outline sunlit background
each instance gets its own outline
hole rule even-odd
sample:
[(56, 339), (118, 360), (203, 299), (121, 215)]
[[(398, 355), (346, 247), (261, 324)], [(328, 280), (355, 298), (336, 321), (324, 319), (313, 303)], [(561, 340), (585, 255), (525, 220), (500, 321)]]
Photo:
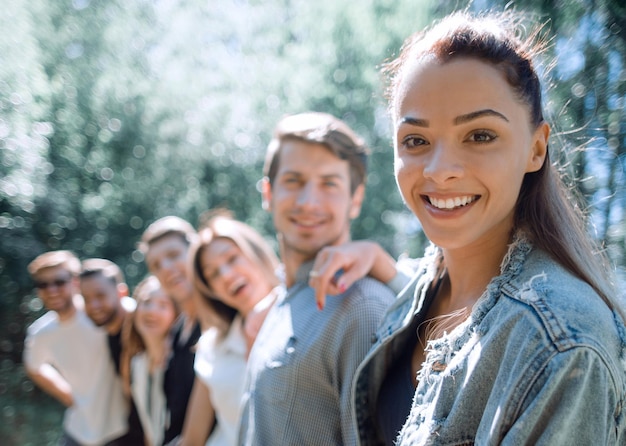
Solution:
[[(343, 118), (365, 137), (372, 147), (366, 206), (353, 228), (354, 238), (375, 238), (396, 256), (404, 252), (419, 256), (425, 241), (418, 224), (402, 205), (393, 179), (392, 152), (378, 66), (395, 54), (406, 36), (467, 2), (438, 0), (262, 0), (132, 0), (15, 0), (3, 2), (0, 17), (0, 309), (0, 443), (12, 445), (53, 445), (59, 436), (63, 408), (26, 379), (21, 360), (25, 328), (44, 312), (26, 272), (26, 264), (44, 250), (73, 249), (80, 257), (106, 257), (121, 265), (132, 289), (145, 272), (142, 255), (134, 248), (143, 229), (156, 218), (173, 213), (199, 225), (203, 211), (224, 205), (273, 240), (271, 221), (261, 207), (257, 188), (265, 148), (275, 122), (284, 114), (310, 110), (325, 111)], [(625, 182), (626, 148), (626, 9), (623, 0), (514, 1), (515, 7), (532, 13), (530, 22), (545, 23), (554, 37), (546, 56), (557, 57), (554, 67), (548, 58), (540, 68), (546, 77), (546, 110), (557, 131), (550, 147), (567, 161), (571, 181), (590, 210), (590, 229), (622, 271), (626, 264)], [(472, 9), (503, 8), (509, 1), (475, 1)]]

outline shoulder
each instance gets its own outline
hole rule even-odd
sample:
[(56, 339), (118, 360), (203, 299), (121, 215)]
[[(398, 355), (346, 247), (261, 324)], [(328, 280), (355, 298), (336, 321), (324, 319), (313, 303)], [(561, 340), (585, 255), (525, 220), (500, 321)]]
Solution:
[(53, 331), (57, 328), (59, 323), (57, 313), (52, 311), (49, 311), (36, 320), (28, 327), (27, 332), (27, 336), (31, 337), (41, 335)]
[(339, 296), (334, 296), (327, 301), (327, 306), (328, 310), (335, 312), (334, 319), (342, 321), (339, 323), (340, 330), (347, 331), (353, 330), (373, 333), (376, 329), (390, 305), (394, 302), (395, 298), (394, 292), (384, 284), (374, 279), (367, 277), (359, 280), (352, 285), (346, 292)]
[(196, 360), (198, 360), (198, 357), (206, 357), (211, 355), (220, 342), (222, 338), (220, 331), (217, 327), (211, 327), (204, 332), (200, 337), (197, 344), (196, 353)]
[(591, 286), (573, 275), (540, 250), (532, 250), (518, 276), (502, 285), (501, 291), (504, 298), (499, 301), (494, 309), (500, 308), (499, 315), (491, 319), (495, 326), (508, 321), (520, 325), (529, 337), (534, 332), (543, 337), (560, 353), (579, 347), (590, 348), (617, 369), (623, 369), (622, 360), (625, 352), (626, 340), (623, 336), (626, 332), (623, 323), (594, 290)]
[[(590, 333), (615, 328), (613, 312), (589, 284), (576, 277), (541, 251), (535, 249), (530, 255), (519, 275), (515, 279), (503, 284), (502, 293), (515, 301), (522, 303), (524, 307), (530, 310), (544, 321), (547, 326), (554, 327), (551, 331), (556, 342), (559, 335), (570, 336), (577, 334)], [(554, 324), (562, 326), (563, 332), (555, 329)], [(598, 322), (606, 322), (599, 326)]]
[(368, 299), (368, 301), (376, 301), (388, 305), (395, 300), (395, 293), (390, 287), (379, 281), (370, 277), (365, 277), (356, 281), (346, 293), (351, 297), (357, 297), (359, 298), (364, 297)]
[(373, 318), (377, 321), (381, 318), (395, 299), (395, 294), (391, 289), (381, 282), (369, 277), (365, 277), (355, 282), (348, 290), (338, 297), (333, 297), (333, 299), (338, 299), (341, 303), (340, 307), (347, 318), (353, 317), (358, 319), (369, 318)]

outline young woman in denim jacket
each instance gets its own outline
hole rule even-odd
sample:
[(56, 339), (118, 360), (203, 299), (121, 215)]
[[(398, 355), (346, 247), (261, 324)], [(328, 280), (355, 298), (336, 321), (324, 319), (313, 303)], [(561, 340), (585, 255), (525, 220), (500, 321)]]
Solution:
[[(395, 174), (403, 199), (419, 220), (431, 243), (415, 274), (386, 315), (371, 350), (355, 376), (355, 423), (362, 445), (397, 444), (467, 445), (475, 444), (626, 445), (624, 404), (626, 395), (625, 356), (626, 329), (604, 258), (595, 252), (578, 209), (572, 204), (548, 153), (549, 127), (542, 116), (541, 87), (531, 58), (537, 51), (531, 40), (518, 40), (517, 23), (511, 15), (472, 16), (459, 12), (407, 40), (398, 59), (388, 64), (390, 111), (394, 127)], [(350, 285), (356, 276), (368, 271), (381, 280), (391, 279), (395, 273), (392, 260), (371, 243), (359, 242), (346, 247), (328, 249), (319, 255), (310, 284), (317, 286), (320, 299)], [(345, 274), (333, 282), (330, 278), (341, 266)]]

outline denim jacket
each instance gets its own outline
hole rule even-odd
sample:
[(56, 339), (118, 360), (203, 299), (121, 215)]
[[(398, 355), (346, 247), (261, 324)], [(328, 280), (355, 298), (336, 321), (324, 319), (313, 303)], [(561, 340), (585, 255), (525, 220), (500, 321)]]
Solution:
[[(473, 309), (467, 320), (442, 337), (429, 343), (425, 362), (418, 375), (419, 382), (408, 418), (397, 439), (399, 445), (538, 445), (626, 445), (626, 417), (624, 410), (626, 391), (626, 329), (621, 320), (588, 285), (567, 272), (544, 252), (534, 248), (522, 237), (517, 237), (501, 266), (501, 275), (493, 279)], [(417, 335), (412, 327), (426, 314), (425, 296), (435, 274), (435, 266), (441, 254), (432, 246), (419, 267), (417, 273), (388, 311), (377, 333), (375, 343), (357, 371), (354, 382), (355, 414), (360, 443), (364, 445), (384, 444), (377, 427), (376, 402), (380, 387), (389, 367), (400, 355), (404, 338)]]

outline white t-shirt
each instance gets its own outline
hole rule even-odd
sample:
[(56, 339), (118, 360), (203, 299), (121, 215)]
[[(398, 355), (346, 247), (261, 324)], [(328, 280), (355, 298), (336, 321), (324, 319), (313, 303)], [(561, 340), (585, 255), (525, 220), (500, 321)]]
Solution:
[(83, 445), (99, 445), (123, 435), (127, 430), (128, 404), (123, 395), (121, 383), (108, 350), (107, 333), (94, 325), (82, 310), (77, 310), (76, 315), (66, 321), (59, 321), (57, 313), (50, 311), (33, 323), (27, 330), (23, 359), (27, 369), (36, 370), (43, 364), (50, 364), (61, 374), (71, 387), (74, 404), (65, 411), (63, 425), (66, 433)]
[(221, 339), (216, 328), (210, 329), (201, 336), (196, 353), (194, 367), (197, 376), (210, 389), (210, 400), (216, 414), (217, 425), (208, 440), (205, 446), (235, 446), (237, 442), (239, 425), (241, 413), (241, 401), (245, 387), (246, 359), (246, 344), (243, 332), (241, 318), (236, 316), (225, 336)]

